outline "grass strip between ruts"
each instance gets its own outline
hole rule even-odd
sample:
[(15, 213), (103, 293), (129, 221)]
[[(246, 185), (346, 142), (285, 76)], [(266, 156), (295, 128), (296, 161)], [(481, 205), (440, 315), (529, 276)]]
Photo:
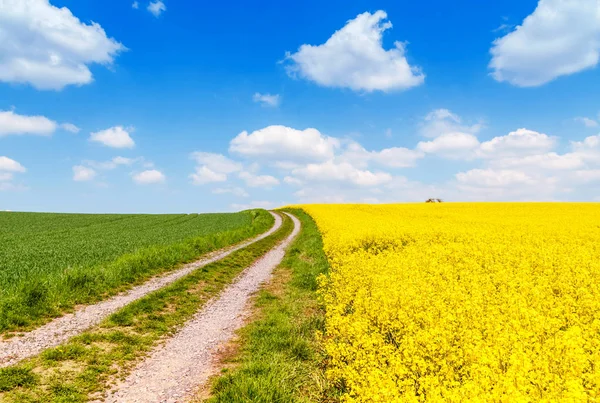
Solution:
[(73, 267), (67, 268), (51, 281), (44, 277), (32, 277), (23, 282), (22, 287), (7, 294), (7, 290), (0, 290), (0, 335), (12, 331), (27, 331), (69, 311), (76, 305), (94, 303), (144, 282), (152, 276), (176, 269), (181, 265), (196, 260), (206, 253), (238, 243), (267, 231), (273, 224), (273, 217), (266, 210), (253, 210), (240, 213), (250, 214), (251, 221), (249, 225), (240, 228), (191, 238), (168, 245), (158, 245), (141, 248), (135, 252), (122, 255), (114, 261), (91, 267)]
[(326, 356), (320, 347), (318, 333), (324, 332), (325, 320), (324, 310), (317, 293), (319, 276), (327, 274), (329, 266), (323, 248), (321, 236), (312, 218), (300, 209), (285, 209), (301, 220), (302, 231), (288, 250), (283, 262), (275, 271), (272, 281), (262, 289), (256, 297), (253, 320), (239, 332), (238, 351), (223, 364), (226, 368), (220, 377), (213, 380), (211, 397), (207, 399), (206, 392), (202, 391), (195, 401), (207, 401), (211, 403), (271, 402), (327, 402), (336, 400), (335, 391), (328, 386), (325, 377)]
[(274, 234), (242, 249), (219, 261), (199, 269), (170, 285), (126, 306), (95, 327), (58, 347), (46, 350), (38, 356), (27, 360), (16, 366), (0, 369), (0, 402), (84, 402), (101, 397), (117, 379), (126, 375), (136, 362), (146, 354), (163, 338), (174, 332), (189, 319), (212, 297), (216, 295), (229, 284), (242, 270), (250, 265), (292, 232), (293, 222), (285, 216), (282, 227)]

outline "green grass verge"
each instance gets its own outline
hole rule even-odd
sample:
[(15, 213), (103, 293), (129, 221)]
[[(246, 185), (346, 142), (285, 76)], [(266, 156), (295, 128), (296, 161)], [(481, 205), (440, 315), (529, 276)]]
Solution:
[[(13, 213), (0, 213), (0, 335), (7, 332), (28, 330), (72, 309), (76, 305), (96, 302), (156, 275), (197, 259), (208, 252), (231, 245), (266, 231), (273, 223), (273, 217), (264, 210), (252, 210), (233, 214), (179, 215), (88, 215)], [(48, 229), (40, 228), (45, 223)]]
[[(324, 332), (324, 311), (317, 295), (317, 278), (328, 271), (328, 263), (322, 248), (321, 236), (312, 218), (301, 210), (287, 210), (299, 218), (302, 224), (302, 231), (289, 250), (283, 262), (276, 271), (270, 284), (262, 289), (256, 299), (254, 320), (240, 331), (239, 352), (229, 364), (233, 369), (226, 369), (222, 375), (214, 380), (211, 395), (207, 400), (211, 403), (264, 402), (319, 402), (335, 400), (324, 378), (325, 355), (319, 346), (317, 332)], [(205, 396), (199, 396), (199, 402)]]
[(84, 402), (100, 397), (115, 380), (126, 375), (133, 365), (161, 339), (174, 332), (209, 300), (230, 283), (243, 269), (251, 264), (289, 234), (294, 226), (290, 219), (285, 218), (281, 229), (272, 235), (232, 254), (224, 259), (201, 268), (174, 283), (143, 298), (125, 307), (108, 318), (99, 325), (56, 348), (48, 349), (41, 354), (18, 365), (0, 369), (0, 402)]

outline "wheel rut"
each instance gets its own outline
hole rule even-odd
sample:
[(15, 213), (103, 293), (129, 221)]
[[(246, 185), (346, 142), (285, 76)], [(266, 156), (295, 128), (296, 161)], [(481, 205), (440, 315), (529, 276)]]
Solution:
[(38, 328), (19, 336), (0, 342), (0, 368), (13, 365), (26, 358), (34, 356), (48, 348), (55, 347), (65, 342), (70, 338), (81, 333), (100, 322), (114, 312), (154, 291), (158, 290), (187, 275), (197, 269), (222, 259), (233, 253), (269, 236), (278, 230), (282, 224), (282, 220), (280, 216), (271, 212), (275, 220), (274, 226), (261, 235), (233, 246), (214, 251), (194, 262), (185, 265), (181, 268), (168, 274), (152, 278), (143, 284), (96, 304), (84, 306), (72, 313), (64, 315)]
[(300, 231), (300, 221), (295, 217), (286, 213), (293, 220), (294, 226), (292, 233), (284, 240), (243, 271), (234, 282), (213, 299), (191, 319), (174, 335), (156, 348), (106, 397), (105, 402), (115, 403), (152, 402), (170, 403), (185, 401), (217, 371), (217, 359), (219, 346), (234, 337), (235, 331), (242, 327), (249, 312), (247, 306), (251, 295), (257, 291), (262, 283), (269, 279), (274, 268), (280, 264), (287, 248)]

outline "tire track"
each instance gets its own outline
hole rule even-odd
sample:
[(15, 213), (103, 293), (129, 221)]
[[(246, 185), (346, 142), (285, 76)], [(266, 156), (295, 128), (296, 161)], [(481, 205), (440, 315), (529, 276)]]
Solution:
[(155, 402), (168, 403), (184, 401), (216, 371), (216, 356), (219, 346), (233, 337), (236, 330), (243, 326), (244, 320), (248, 315), (247, 303), (251, 295), (258, 290), (261, 284), (269, 279), (274, 268), (279, 265), (285, 254), (286, 249), (300, 231), (300, 223), (297, 218), (286, 213), (294, 221), (294, 229), (287, 238), (246, 269), (236, 280), (185, 324), (182, 329), (157, 348), (128, 375), (104, 401), (112, 403)]
[(0, 342), (0, 368), (13, 365), (26, 358), (34, 356), (46, 349), (60, 345), (72, 337), (99, 323), (108, 316), (126, 305), (170, 284), (197, 269), (222, 259), (233, 253), (270, 235), (277, 231), (282, 226), (282, 220), (280, 216), (271, 212), (275, 220), (273, 227), (261, 235), (231, 247), (224, 248), (210, 253), (203, 258), (191, 263), (187, 264), (180, 269), (165, 275), (152, 278), (143, 284), (99, 303), (87, 306), (53, 320), (46, 324), (23, 335)]

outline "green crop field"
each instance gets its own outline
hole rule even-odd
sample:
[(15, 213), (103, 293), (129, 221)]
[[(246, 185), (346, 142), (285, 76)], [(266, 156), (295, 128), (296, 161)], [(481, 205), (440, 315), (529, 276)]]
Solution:
[(126, 286), (195, 259), (206, 252), (235, 243), (265, 231), (272, 225), (273, 218), (265, 210), (253, 210), (231, 214), (120, 215), (20, 213), (0, 212), (0, 333), (9, 330), (25, 328), (80, 304), (97, 300)]

